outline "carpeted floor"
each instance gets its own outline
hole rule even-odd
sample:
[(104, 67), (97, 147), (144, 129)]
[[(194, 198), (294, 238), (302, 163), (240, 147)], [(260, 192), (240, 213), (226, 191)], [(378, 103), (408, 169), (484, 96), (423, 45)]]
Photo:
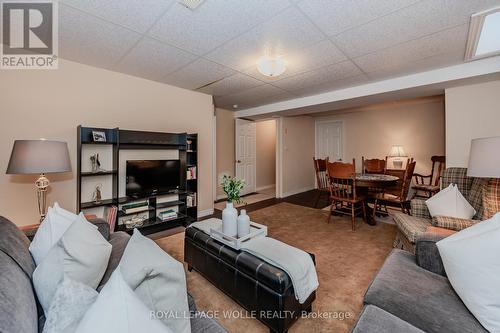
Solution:
[[(313, 305), (312, 317), (322, 315), (331, 318), (301, 318), (291, 327), (290, 332), (349, 332), (353, 325), (362, 307), (363, 295), (376, 273), (391, 250), (396, 228), (392, 225), (380, 223), (376, 226), (370, 226), (358, 220), (358, 229), (352, 233), (349, 218), (335, 216), (330, 224), (325, 223), (328, 212), (287, 203), (280, 203), (250, 213), (251, 219), (256, 222), (267, 225), (269, 236), (315, 254), (320, 287), (317, 291), (317, 298)], [(186, 272), (189, 292), (193, 295), (200, 310), (211, 311), (219, 311), (218, 321), (230, 332), (268, 332), (268, 328), (255, 319), (247, 318), (225, 318), (223, 311), (232, 310), (245, 312), (242, 308), (198, 274), (194, 272)], [(158, 244), (170, 254), (179, 260), (183, 261), (183, 244), (184, 232), (176, 235), (157, 240)], [(351, 316), (346, 319), (335, 319), (340, 315)]]

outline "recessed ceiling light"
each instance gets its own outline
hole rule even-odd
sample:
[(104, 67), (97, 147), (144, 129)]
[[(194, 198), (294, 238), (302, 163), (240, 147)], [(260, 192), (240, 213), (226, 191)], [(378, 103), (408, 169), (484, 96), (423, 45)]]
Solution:
[(492, 56), (500, 54), (500, 7), (495, 8), (475, 14), (472, 15), (470, 25), (466, 51), (465, 60), (473, 60)]
[(286, 65), (284, 59), (281, 57), (262, 56), (258, 61), (257, 66), (258, 71), (262, 74), (269, 77), (275, 77), (280, 75), (284, 73), (286, 69)]
[(192, 10), (194, 10), (201, 5), (204, 1), (205, 0), (178, 0), (178, 3)]
[(237, 103), (236, 105), (235, 103), (232, 107), (234, 108), (232, 109), (237, 109), (238, 107)]

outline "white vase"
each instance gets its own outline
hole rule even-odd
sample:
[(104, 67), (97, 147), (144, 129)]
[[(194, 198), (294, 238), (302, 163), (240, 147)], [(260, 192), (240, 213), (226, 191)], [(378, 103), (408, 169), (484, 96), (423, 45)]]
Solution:
[(223, 210), (222, 215), (222, 232), (226, 235), (233, 237), (237, 237), (237, 220), (238, 214), (236, 208), (233, 207), (233, 203), (231, 202), (227, 202), (226, 204), (226, 208)]
[(246, 211), (247, 210), (243, 209), (240, 212), (240, 214), (237, 219), (237, 230), (238, 238), (248, 235), (250, 232), (250, 219), (248, 215), (247, 216)]

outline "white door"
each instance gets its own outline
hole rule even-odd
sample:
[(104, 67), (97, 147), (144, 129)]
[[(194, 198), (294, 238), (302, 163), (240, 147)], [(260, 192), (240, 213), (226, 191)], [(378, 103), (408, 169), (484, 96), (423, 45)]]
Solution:
[(324, 159), (324, 158), (328, 157), (330, 161), (335, 161), (343, 159), (343, 151), (342, 128), (343, 126), (342, 122), (336, 121), (331, 121), (327, 122), (317, 121), (316, 124), (316, 158)]
[(236, 119), (235, 134), (236, 149), (235, 156), (236, 156), (235, 167), (236, 177), (240, 179), (245, 179), (246, 185), (241, 193), (242, 195), (255, 192), (256, 186), (256, 126), (255, 122), (240, 119)]

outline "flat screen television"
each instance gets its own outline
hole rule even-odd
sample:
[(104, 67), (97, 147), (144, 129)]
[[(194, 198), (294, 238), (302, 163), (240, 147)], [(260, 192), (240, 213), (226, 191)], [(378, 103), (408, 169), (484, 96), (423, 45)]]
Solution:
[(181, 175), (180, 170), (180, 160), (130, 160), (126, 162), (126, 195), (133, 197), (153, 195), (170, 192), (179, 188)]

